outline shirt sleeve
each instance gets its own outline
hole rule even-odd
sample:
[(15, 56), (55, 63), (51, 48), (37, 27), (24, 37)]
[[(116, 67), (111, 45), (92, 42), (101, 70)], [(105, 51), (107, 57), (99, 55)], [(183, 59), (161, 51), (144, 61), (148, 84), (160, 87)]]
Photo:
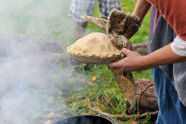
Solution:
[(182, 39), (186, 41), (186, 0), (145, 0), (148, 2), (152, 4), (153, 4), (153, 5), (161, 14), (164, 18), (169, 24), (177, 35), (181, 37)]
[(176, 54), (180, 56), (186, 56), (186, 41), (182, 40), (178, 35), (171, 44), (171, 48), (175, 54)]

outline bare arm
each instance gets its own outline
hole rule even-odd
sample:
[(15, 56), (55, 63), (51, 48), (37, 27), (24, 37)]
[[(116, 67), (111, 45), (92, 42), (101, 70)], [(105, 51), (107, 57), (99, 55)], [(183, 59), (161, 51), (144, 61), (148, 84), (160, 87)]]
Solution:
[(138, 0), (132, 14), (139, 17), (141, 20), (142, 21), (147, 12), (151, 5), (151, 4), (147, 2), (144, 0)]
[(186, 57), (183, 57), (178, 55), (173, 52), (169, 43), (169, 45), (166, 46), (155, 51), (148, 55), (144, 56), (139, 55), (138, 53), (124, 48), (122, 51), (122, 52), (126, 57), (123, 59), (117, 62), (115, 62), (109, 65), (110, 68), (119, 68), (124, 71), (129, 71), (142, 70), (154, 67), (156, 66), (168, 64), (178, 62), (186, 61)]
[(160, 48), (161, 49), (155, 51), (148, 55), (144, 56), (143, 55), (141, 60), (143, 60), (139, 63), (145, 63), (141, 65), (143, 65), (143, 66), (148, 68), (157, 66), (162, 65), (174, 63), (178, 62), (182, 62), (186, 60), (186, 57), (180, 56), (174, 53), (171, 48), (170, 45), (171, 44), (164, 46), (166, 47)]

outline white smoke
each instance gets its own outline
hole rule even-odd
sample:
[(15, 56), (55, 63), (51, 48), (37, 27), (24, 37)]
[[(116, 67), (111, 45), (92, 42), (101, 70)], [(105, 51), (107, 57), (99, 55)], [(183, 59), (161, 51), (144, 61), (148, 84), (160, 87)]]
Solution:
[[(69, 42), (72, 38), (67, 36), (71, 36), (72, 32), (72, 28), (71, 20), (67, 15), (69, 8), (70, 1), (68, 0), (39, 0), (35, 1), (31, 0), (1, 0), (0, 3), (0, 28), (1, 26), (0, 36), (3, 37), (7, 36), (7, 37), (20, 35), (35, 37), (60, 40), (64, 39), (61, 41), (65, 44), (64, 42)], [(54, 36), (55, 33), (55, 38)]]
[(0, 124), (40, 124), (46, 122), (46, 115), (50, 112), (57, 112), (62, 116), (67, 110), (63, 100), (61, 99), (59, 91), (62, 89), (62, 84), (65, 79), (70, 78), (72, 69), (63, 70), (61, 63), (61, 53), (64, 49), (73, 40), (71, 18), (67, 17), (70, 0), (35, 0), (37, 1), (29, 0), (0, 0)]

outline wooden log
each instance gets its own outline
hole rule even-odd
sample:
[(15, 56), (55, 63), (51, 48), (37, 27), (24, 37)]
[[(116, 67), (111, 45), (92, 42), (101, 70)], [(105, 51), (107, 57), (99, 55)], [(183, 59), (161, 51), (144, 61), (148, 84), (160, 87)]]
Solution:
[(133, 50), (136, 51), (142, 55), (147, 55), (148, 53), (148, 42), (144, 42), (142, 43), (136, 43), (132, 44)]

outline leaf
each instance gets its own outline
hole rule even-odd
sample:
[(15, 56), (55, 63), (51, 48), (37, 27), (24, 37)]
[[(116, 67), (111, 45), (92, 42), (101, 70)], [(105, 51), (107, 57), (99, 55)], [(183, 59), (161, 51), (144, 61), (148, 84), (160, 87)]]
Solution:
[(90, 111), (89, 109), (88, 114), (94, 114), (96, 113), (91, 110)]
[(96, 76), (92, 76), (92, 81), (95, 81), (96, 80)]
[(87, 106), (88, 104), (88, 103), (86, 99), (81, 101), (84, 106)]
[(98, 108), (97, 107), (96, 111), (101, 112), (102, 112), (102, 110)]
[(128, 98), (124, 97), (124, 100), (127, 101), (127, 99)]
[(132, 119), (134, 120), (130, 120), (130, 124), (137, 124), (136, 119)]

